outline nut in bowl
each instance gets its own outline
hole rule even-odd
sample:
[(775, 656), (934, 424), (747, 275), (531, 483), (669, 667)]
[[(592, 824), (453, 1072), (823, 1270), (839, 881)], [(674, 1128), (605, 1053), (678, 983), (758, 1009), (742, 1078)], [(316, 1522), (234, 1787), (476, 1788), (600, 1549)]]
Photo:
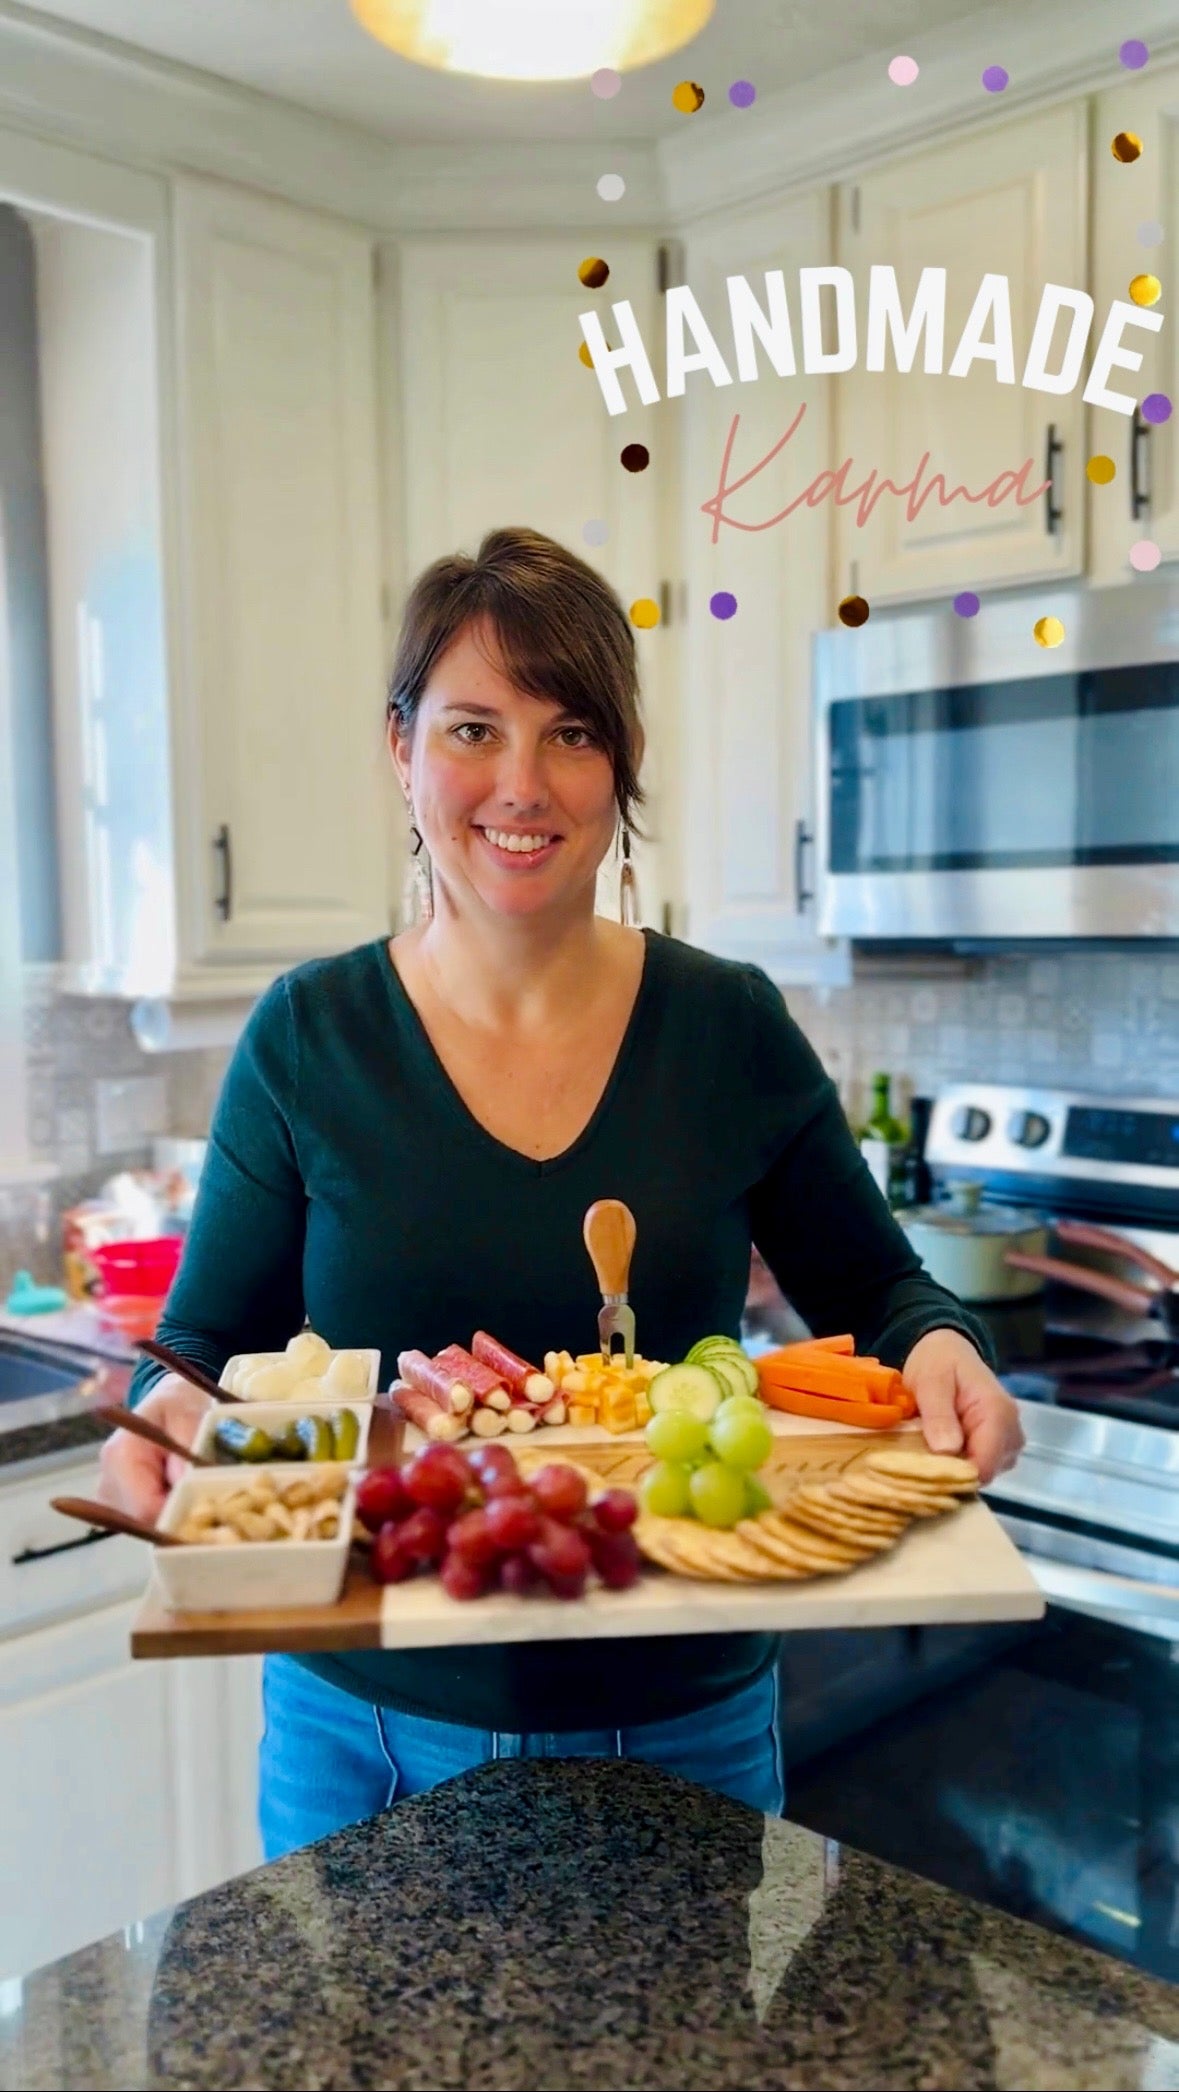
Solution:
[(294, 1402), (252, 1403), (247, 1413), (240, 1404), (213, 1405), (202, 1418), (194, 1444), (194, 1451), (226, 1466), (258, 1466), (277, 1462), (327, 1462), (364, 1463), (372, 1422), (372, 1406), (362, 1400), (352, 1403), (325, 1402), (308, 1408)]
[(270, 1403), (297, 1402), (309, 1410), (328, 1403), (371, 1403), (377, 1395), (381, 1353), (376, 1349), (332, 1349), (319, 1334), (305, 1329), (290, 1339), (284, 1351), (237, 1354), (228, 1360), (220, 1375), (219, 1385), (238, 1400)]
[(174, 1611), (236, 1611), (332, 1604), (338, 1599), (344, 1581), (354, 1524), (355, 1483), (349, 1468), (336, 1463), (261, 1467), (245, 1473), (238, 1467), (189, 1473), (173, 1488), (159, 1520), (159, 1527), (186, 1544), (154, 1551), (155, 1574), (164, 1599)]

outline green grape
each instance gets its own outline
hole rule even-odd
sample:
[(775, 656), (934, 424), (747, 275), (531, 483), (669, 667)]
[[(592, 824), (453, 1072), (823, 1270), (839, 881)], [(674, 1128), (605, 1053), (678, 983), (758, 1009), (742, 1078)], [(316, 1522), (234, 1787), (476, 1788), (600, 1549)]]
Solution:
[(688, 1471), (683, 1466), (663, 1459), (646, 1474), (639, 1488), (644, 1508), (654, 1515), (673, 1517), (688, 1515), (690, 1506)]
[(763, 1466), (772, 1449), (773, 1435), (764, 1414), (758, 1415), (743, 1410), (726, 1415), (718, 1413), (709, 1427), (709, 1442), (716, 1456), (730, 1466), (752, 1472)]
[(695, 1471), (690, 1477), (689, 1490), (691, 1506), (697, 1517), (707, 1525), (719, 1528), (732, 1528), (745, 1514), (745, 1476), (719, 1461), (713, 1461)]
[(686, 1412), (671, 1410), (653, 1415), (645, 1429), (646, 1444), (659, 1460), (679, 1463), (690, 1460), (704, 1452), (708, 1442), (708, 1424)]
[(746, 1394), (730, 1395), (720, 1406), (714, 1421), (725, 1415), (747, 1414), (762, 1418), (766, 1418), (766, 1406), (758, 1396)]
[(773, 1508), (773, 1501), (769, 1493), (759, 1480), (753, 1474), (745, 1474), (746, 1506), (745, 1515), (751, 1518)]

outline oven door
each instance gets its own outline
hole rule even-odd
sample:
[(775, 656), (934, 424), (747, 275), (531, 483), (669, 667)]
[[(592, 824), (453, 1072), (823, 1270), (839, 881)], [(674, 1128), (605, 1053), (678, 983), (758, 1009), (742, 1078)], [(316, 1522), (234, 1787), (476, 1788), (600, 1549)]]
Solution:
[(1059, 647), (1041, 649), (1032, 636), (1038, 606), (1025, 597), (985, 603), (977, 619), (960, 619), (949, 609), (886, 617), (879, 627), (821, 635), (816, 644), (817, 855), (819, 928), (824, 935), (899, 940), (1179, 937), (1179, 580), (1143, 589), (1075, 592), (1055, 606), (1067, 633)]

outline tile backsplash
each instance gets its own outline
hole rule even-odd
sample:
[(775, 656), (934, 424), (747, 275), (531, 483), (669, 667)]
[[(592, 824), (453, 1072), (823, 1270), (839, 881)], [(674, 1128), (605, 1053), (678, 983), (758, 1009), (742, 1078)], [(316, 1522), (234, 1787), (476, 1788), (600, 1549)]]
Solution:
[(932, 1094), (945, 1082), (970, 1079), (1012, 1083), (1026, 1082), (1112, 1094), (1179, 1097), (1179, 957), (1077, 951), (1041, 956), (1015, 955), (974, 960), (944, 977), (907, 977), (901, 969), (858, 981), (823, 1000), (811, 991), (787, 990), (786, 1003), (836, 1081), (852, 1120), (867, 1116), (871, 1075), (878, 1069), (890, 1070), (903, 1116), (910, 1094)]

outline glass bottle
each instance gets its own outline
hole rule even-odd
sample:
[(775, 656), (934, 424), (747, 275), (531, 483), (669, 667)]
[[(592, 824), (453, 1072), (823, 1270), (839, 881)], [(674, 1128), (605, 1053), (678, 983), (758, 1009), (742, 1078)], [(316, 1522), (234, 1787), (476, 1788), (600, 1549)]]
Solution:
[(905, 1196), (905, 1155), (908, 1144), (908, 1133), (903, 1124), (893, 1115), (891, 1107), (891, 1076), (882, 1070), (872, 1076), (873, 1103), (870, 1115), (862, 1130), (860, 1140), (861, 1150), (880, 1189), (892, 1206), (902, 1204)]

